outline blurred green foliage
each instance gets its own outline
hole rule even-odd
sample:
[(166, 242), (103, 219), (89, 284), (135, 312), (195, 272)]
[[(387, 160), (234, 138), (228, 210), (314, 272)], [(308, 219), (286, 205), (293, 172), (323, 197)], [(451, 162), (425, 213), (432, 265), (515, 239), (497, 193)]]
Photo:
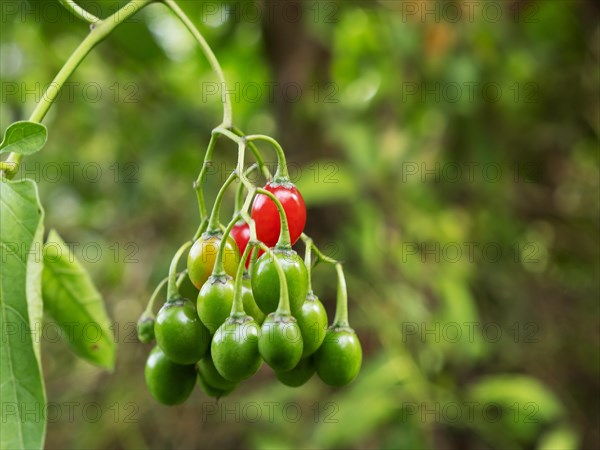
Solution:
[[(186, 405), (169, 409), (153, 403), (143, 384), (143, 364), (149, 348), (135, 341), (135, 323), (156, 283), (165, 275), (172, 252), (197, 229), (197, 210), (191, 184), (199, 169), (211, 129), (219, 123), (221, 110), (214, 77), (190, 37), (162, 5), (153, 5), (120, 28), (87, 58), (70, 81), (74, 83), (46, 117), (50, 140), (42, 152), (26, 160), (20, 176), (38, 179), (49, 228), (57, 228), (84, 262), (107, 301), (119, 350), (116, 371), (111, 375), (76, 359), (50, 324), (42, 330), (49, 408), (47, 448), (591, 448), (599, 446), (598, 210), (599, 54), (598, 6), (584, 1), (456, 2), (387, 2), (226, 3), (181, 1), (214, 49), (234, 90), (234, 122), (248, 133), (273, 133), (289, 154), (290, 169), (309, 206), (308, 234), (330, 254), (347, 262), (351, 320), (363, 343), (366, 361), (359, 377), (350, 387), (333, 391), (315, 379), (297, 390), (279, 385), (268, 368), (217, 404), (197, 393)], [(11, 1), (2, 5), (0, 125), (3, 131), (12, 121), (26, 119), (46, 86), (87, 30), (54, 1)], [(234, 164), (235, 146), (223, 144), (207, 189), (212, 198)], [(326, 267), (315, 269), (314, 288), (332, 316), (335, 296), (334, 273)], [(81, 1), (101, 17), (116, 10), (117, 1)], [(302, 8), (302, 20), (291, 20), (290, 8)], [(271, 97), (267, 83), (276, 83)]]

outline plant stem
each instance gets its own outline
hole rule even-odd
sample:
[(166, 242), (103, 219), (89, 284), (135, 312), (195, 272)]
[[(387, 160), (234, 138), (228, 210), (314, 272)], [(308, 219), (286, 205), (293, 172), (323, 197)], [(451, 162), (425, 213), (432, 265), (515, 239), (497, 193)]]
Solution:
[(291, 315), (290, 305), (289, 300), (289, 295), (286, 277), (280, 262), (275, 255), (273, 250), (261, 242), (258, 242), (258, 244), (264, 251), (268, 253), (274, 264), (279, 277), (280, 287), (280, 300), (275, 314), (281, 316), (287, 315)]
[(273, 180), (276, 183), (282, 183), (289, 182), (289, 174), (288, 172), (285, 154), (280, 144), (273, 138), (269, 136), (265, 135), (248, 135), (244, 138), (249, 142), (257, 140), (260, 140), (268, 142), (272, 144), (276, 151), (278, 162), (278, 166), (275, 174)]
[[(246, 211), (249, 207), (254, 194), (249, 193), (240, 211), (235, 214), (234, 215), (223, 232), (216, 259), (212, 274), (214, 276), (223, 276), (226, 274), (223, 261), (226, 243), (232, 229), (242, 217), (242, 211)], [(242, 266), (246, 265), (240, 262)]]
[(165, 5), (176, 15), (193, 36), (196, 40), (209, 63), (213, 71), (216, 75), (221, 85), (222, 93), (223, 109), (224, 107), (222, 126), (228, 129), (232, 127), (232, 106), (229, 91), (223, 71), (213, 51), (205, 39), (193, 23), (174, 0), (162, 0)]
[(210, 164), (216, 143), (218, 138), (215, 134), (211, 134), (211, 137), (208, 144), (203, 163), (202, 167), (198, 176), (194, 184), (194, 188), (196, 192), (198, 202), (200, 218), (201, 223), (206, 217), (207, 213), (204, 196), (203, 189), (204, 182), (206, 177), (206, 173)]
[(246, 145), (245, 141), (241, 140), (238, 144), (238, 153), (237, 166), (236, 170), (240, 175), (240, 180), (243, 185), (245, 185), (249, 192), (253, 188), (253, 184), (248, 180), (244, 171), (244, 166)]
[(341, 263), (339, 261), (329, 257), (322, 253), (314, 243), (311, 238), (304, 233), (302, 233), (301, 238), (306, 245), (310, 245), (315, 252), (317, 258), (316, 263), (323, 262), (334, 265)]
[(77, 4), (72, 0), (59, 0), (62, 5), (74, 15), (79, 18), (91, 24), (94, 24), (102, 21), (100, 19), (88, 11)]
[(226, 274), (223, 260), (226, 246), (226, 243), (232, 229), (235, 225), (241, 216), (238, 212), (231, 220), (223, 232), (220, 243), (217, 255), (213, 269), (212, 276), (225, 276)]
[(252, 252), (250, 256), (250, 260), (247, 269), (247, 273), (250, 274), (252, 273), (253, 267), (258, 257), (258, 249), (255, 248), (253, 252)]
[[(243, 195), (245, 186), (243, 182), (240, 181), (240, 183), (237, 188), (235, 197), (234, 214), (237, 213), (241, 210), (242, 202)], [(243, 176), (247, 179), (248, 175), (257, 169), (257, 164), (254, 164), (247, 169), (246, 169)]]
[(243, 306), (242, 291), (243, 273), (245, 266), (244, 262), (254, 247), (254, 243), (249, 242), (244, 251), (237, 269), (235, 284), (234, 298), (230, 315), (232, 317), (236, 317), (245, 316), (246, 314)]
[[(213, 131), (213, 133), (217, 133), (222, 135), (228, 138), (239, 145), (241, 143), (246, 143), (245, 136), (240, 136), (230, 130), (220, 126), (221, 127), (216, 127)], [(252, 144), (249, 146), (263, 174), (268, 181), (272, 177), (268, 169), (264, 163), (264, 160), (260, 152), (256, 146)], [(239, 131), (239, 129), (234, 128), (234, 129)]]
[(179, 274), (176, 283), (176, 285), (178, 289), (180, 288), (186, 275), (187, 275), (187, 269), (185, 269)]
[(345, 278), (342, 266), (340, 263), (338, 263), (335, 265), (338, 277), (338, 284), (336, 306), (336, 310), (333, 325), (335, 327), (340, 327), (346, 328), (350, 326), (348, 321), (347, 300), (348, 302), (347, 294), (347, 290)]
[(171, 301), (177, 299), (179, 296), (179, 292), (177, 286), (177, 266), (180, 258), (185, 251), (192, 245), (192, 241), (188, 241), (181, 246), (177, 251), (173, 257), (170, 265), (168, 279), (167, 297), (167, 301)]
[(246, 177), (243, 171), (246, 143), (244, 139), (240, 139), (238, 143), (238, 155), (237, 170), (240, 175), (240, 180), (248, 191), (248, 193), (246, 201), (240, 212), (242, 218), (249, 224), (250, 236), (250, 240), (256, 240), (256, 229), (254, 221), (251, 218), (247, 211), (249, 210), (251, 202), (256, 192), (256, 188), (254, 186)]
[(144, 311), (143, 315), (149, 316), (150, 317), (154, 317), (153, 310), (152, 312), (155, 301), (163, 287), (165, 286), (168, 281), (168, 277), (165, 277), (157, 286), (154, 291)]
[(312, 247), (313, 243), (311, 239), (309, 238), (304, 241), (305, 245), (305, 258), (304, 260), (308, 275), (308, 295), (312, 294), (312, 282), (311, 277), (312, 277), (311, 273), (312, 269)]
[[(40, 101), (36, 106), (29, 119), (32, 122), (41, 122), (54, 102), (57, 98), (62, 87), (67, 80), (93, 48), (103, 40), (120, 24), (136, 13), (154, 0), (132, 0), (106, 19), (94, 23), (90, 32), (70, 56), (48, 87), (44, 93)], [(12, 178), (18, 169), (23, 155), (15, 153), (10, 153), (5, 163), (9, 163), (14, 164), (12, 171), (6, 173), (7, 178)]]
[(278, 210), (280, 218), (280, 230), (281, 228), (279, 239), (276, 245), (278, 249), (279, 248), (291, 248), (291, 240), (290, 236), (289, 227), (286, 214), (284, 209), (281, 203), (277, 197), (272, 193), (266, 189), (258, 188), (255, 192), (268, 196), (275, 204)]
[(208, 226), (207, 233), (212, 234), (216, 234), (221, 232), (220, 224), (220, 211), (223, 198), (226, 191), (231, 184), (238, 176), (237, 171), (233, 171), (228, 177), (220, 189), (215, 200), (209, 221)]
[[(256, 146), (253, 142), (249, 142), (248, 144), (255, 157), (256, 158), (263, 175), (267, 181), (271, 179), (271, 174), (268, 168), (264, 163), (262, 156)], [(244, 136), (242, 130), (235, 126), (231, 128), (233, 132), (240, 137)]]
[(193, 240), (194, 242), (201, 237), (202, 234), (206, 231), (208, 223), (208, 220), (205, 218), (206, 219), (202, 220), (195, 234), (194, 235)]

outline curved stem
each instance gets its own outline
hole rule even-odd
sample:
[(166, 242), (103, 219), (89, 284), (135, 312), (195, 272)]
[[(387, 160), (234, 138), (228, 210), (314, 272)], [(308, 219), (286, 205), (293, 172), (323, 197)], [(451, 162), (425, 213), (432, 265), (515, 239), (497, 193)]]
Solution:
[[(163, 287), (168, 283), (169, 277), (167, 276), (161, 280), (155, 289), (143, 313), (146, 317), (154, 317), (153, 311), (155, 301)], [(181, 285), (184, 279), (187, 274), (187, 268), (179, 274), (176, 283), (178, 289)]]
[[(232, 229), (242, 217), (242, 211), (246, 211), (249, 207), (253, 197), (253, 193), (251, 194), (249, 193), (242, 207), (242, 210), (234, 215), (223, 232), (217, 255), (214, 266), (212, 276), (224, 276), (226, 272), (224, 268), (224, 261), (223, 261), (226, 244), (228, 238)], [(238, 261), (241, 266), (245, 266), (246, 265)]]
[(155, 301), (163, 287), (167, 284), (168, 280), (168, 277), (165, 277), (157, 286), (154, 291), (143, 313), (143, 315), (145, 315), (149, 317), (154, 317), (154, 315), (152, 311), (154, 306)]
[(246, 145), (245, 141), (241, 140), (238, 144), (238, 148), (237, 171), (240, 175), (240, 179), (241, 183), (247, 187), (248, 191), (251, 191), (253, 185), (248, 179), (243, 169), (244, 165)]
[(250, 234), (250, 240), (256, 240), (256, 229), (255, 224), (248, 213), (250, 207), (250, 203), (256, 193), (256, 189), (252, 183), (248, 180), (243, 172), (246, 143), (243, 139), (238, 142), (238, 155), (237, 170), (240, 175), (241, 173), (240, 179), (241, 183), (245, 186), (248, 191), (246, 201), (240, 212), (242, 218), (249, 224)]
[(181, 286), (187, 274), (187, 269), (186, 269), (179, 273), (176, 283), (177, 288), (179, 289)]
[(167, 302), (179, 298), (179, 292), (177, 286), (177, 267), (179, 260), (184, 252), (192, 245), (192, 241), (188, 241), (181, 246), (177, 251), (173, 257), (170, 265), (168, 279), (167, 298)]
[(345, 278), (342, 266), (339, 262), (336, 265), (336, 269), (338, 277), (338, 286), (337, 293), (336, 310), (333, 325), (337, 327), (349, 327), (348, 317), (347, 302), (348, 301), (347, 294), (347, 290)]
[[(243, 182), (240, 181), (240, 183), (237, 188), (235, 197), (234, 214), (241, 210), (242, 202), (243, 195), (245, 186)], [(254, 164), (247, 169), (246, 169), (243, 176), (247, 179), (248, 175), (255, 171), (258, 167), (257, 164)]]
[(248, 135), (244, 138), (249, 142), (257, 140), (260, 140), (268, 142), (272, 144), (276, 151), (278, 162), (278, 166), (273, 181), (279, 183), (289, 182), (289, 174), (288, 172), (285, 154), (280, 144), (273, 138), (269, 136), (265, 135)]
[(275, 315), (291, 315), (291, 312), (289, 300), (289, 295), (286, 277), (280, 262), (275, 255), (273, 250), (261, 242), (258, 242), (257, 245), (261, 247), (264, 251), (268, 253), (274, 264), (279, 278), (280, 286), (280, 299)]
[(199, 209), (200, 221), (205, 220), (207, 213), (204, 196), (203, 190), (203, 186), (207, 171), (212, 159), (213, 152), (217, 142), (218, 136), (212, 134), (208, 144), (203, 163), (202, 167), (198, 176), (193, 185), (196, 192)]
[(315, 252), (317, 258), (316, 263), (320, 262), (324, 262), (330, 264), (335, 265), (340, 263), (340, 261), (334, 259), (323, 254), (319, 249), (314, 243), (311, 238), (304, 233), (302, 233), (301, 238), (305, 245), (310, 245)]
[(228, 128), (232, 128), (232, 106), (228, 88), (223, 71), (213, 51), (205, 39), (193, 23), (174, 0), (162, 0), (165, 5), (176, 15), (196, 40), (200, 46), (206, 58), (209, 62), (221, 85), (223, 106), (223, 127)]
[[(253, 142), (249, 142), (248, 144), (255, 157), (256, 158), (262, 173), (266, 180), (271, 180), (271, 174), (268, 168), (264, 163), (261, 153)], [(244, 137), (244, 134), (240, 128), (234, 126), (232, 129), (233, 132), (240, 137)]]
[(244, 262), (254, 247), (254, 243), (249, 242), (244, 251), (237, 270), (235, 284), (234, 298), (230, 315), (231, 317), (246, 315), (243, 305), (242, 290), (243, 274), (245, 266)]
[(220, 189), (215, 200), (209, 221), (208, 226), (207, 233), (214, 234), (220, 232), (220, 212), (222, 200), (224, 196), (226, 191), (231, 184), (238, 176), (237, 171), (233, 171), (228, 177)]
[[(76, 69), (93, 48), (103, 40), (119, 25), (147, 5), (153, 0), (132, 0), (116, 12), (104, 20), (96, 22), (89, 33), (70, 56), (43, 94), (41, 99), (30, 116), (29, 121), (36, 122), (41, 122), (54, 102), (57, 98), (62, 87), (66, 81)], [(13, 164), (13, 169), (9, 172), (5, 172), (8, 179), (12, 178), (18, 169), (23, 155), (11, 152), (5, 163)]]
[(208, 224), (208, 219), (204, 218), (206, 219), (202, 220), (195, 234), (194, 235), (193, 240), (194, 242), (201, 237), (202, 234), (206, 231)]
[(312, 275), (311, 273), (312, 269), (312, 241), (309, 237), (308, 240), (304, 241), (305, 245), (305, 257), (304, 262), (307, 270), (308, 276), (308, 291), (307, 291), (309, 295), (313, 293), (312, 290), (312, 279), (311, 281)]
[[(214, 133), (220, 134), (228, 138), (239, 145), (241, 143), (246, 143), (244, 136), (240, 136), (230, 130), (223, 127), (217, 127), (213, 130), (213, 134)], [(260, 152), (256, 146), (253, 144), (249, 146), (263, 174), (267, 180), (271, 177), (270, 173), (264, 162), (264, 160)], [(234, 129), (239, 131), (239, 129), (234, 128)]]
[(225, 276), (226, 274), (223, 260), (226, 246), (226, 243), (232, 229), (235, 225), (241, 216), (238, 212), (232, 219), (227, 226), (223, 232), (220, 243), (218, 251), (212, 273), (212, 276)]
[(247, 273), (250, 274), (252, 273), (253, 267), (258, 257), (258, 253), (259, 253), (258, 249), (254, 248), (254, 249), (250, 256), (250, 260), (247, 269)]
[(72, 0), (59, 0), (62, 5), (74, 15), (79, 18), (91, 24), (94, 24), (102, 21), (100, 19), (82, 7), (77, 4)]
[(284, 209), (281, 203), (277, 197), (272, 193), (266, 189), (258, 188), (255, 192), (268, 196), (275, 204), (278, 210), (280, 218), (280, 225), (281, 229), (279, 239), (276, 245), (279, 248), (291, 248), (291, 240), (290, 236), (289, 227), (286, 214)]

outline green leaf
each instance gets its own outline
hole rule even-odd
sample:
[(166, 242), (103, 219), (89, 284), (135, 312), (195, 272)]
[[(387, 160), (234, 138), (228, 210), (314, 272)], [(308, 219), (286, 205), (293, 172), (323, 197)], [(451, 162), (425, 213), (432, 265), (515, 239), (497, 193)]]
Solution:
[(533, 443), (544, 426), (560, 419), (564, 413), (562, 405), (552, 391), (540, 381), (527, 375), (518, 375), (506, 374), (486, 377), (470, 387), (467, 392), (467, 398), (479, 406), (480, 411), (492, 412), (494, 406), (500, 408), (497, 413), (488, 415), (483, 413), (476, 416), (479, 420), (474, 423), (481, 433), (487, 436), (491, 442), (497, 443), (499, 448), (515, 447), (517, 440)]
[(0, 331), (1, 335), (0, 358), (0, 397), (2, 401), (2, 432), (0, 436), (0, 448), (22, 449), (43, 448), (46, 428), (46, 423), (44, 415), (46, 398), (40, 359), (40, 337), (42, 309), (41, 288), (43, 220), (44, 214), (39, 201), (36, 184), (29, 179), (15, 182), (0, 182), (0, 254), (1, 261), (0, 282)]
[(95, 287), (89, 275), (55, 230), (51, 230), (44, 248), (44, 265), (42, 291), (45, 309), (64, 331), (75, 353), (90, 362), (111, 370), (114, 368), (116, 347), (110, 327), (110, 322), (101, 295)]
[(563, 425), (545, 433), (538, 442), (537, 450), (573, 450), (580, 448), (578, 434), (569, 426)]
[(0, 145), (0, 154), (4, 153), (13, 152), (20, 154), (27, 155), (37, 152), (45, 145), (47, 138), (47, 130), (45, 126), (39, 123), (24, 121), (20, 121), (12, 124), (6, 130), (3, 141)]

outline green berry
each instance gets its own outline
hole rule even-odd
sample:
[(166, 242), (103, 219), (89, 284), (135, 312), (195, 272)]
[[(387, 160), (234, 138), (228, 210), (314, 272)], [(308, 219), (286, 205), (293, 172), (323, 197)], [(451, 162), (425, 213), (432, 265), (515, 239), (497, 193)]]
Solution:
[(228, 318), (232, 308), (234, 293), (234, 286), (233, 279), (230, 275), (218, 276), (211, 275), (202, 287), (198, 295), (197, 302), (197, 308), (198, 314), (202, 322), (209, 330), (211, 334), (214, 334), (221, 324)]
[(255, 320), (257, 324), (261, 325), (265, 319), (265, 315), (260, 309), (256, 303), (253, 293), (249, 276), (244, 275), (242, 283), (242, 297), (243, 305), (245, 312), (249, 315)]
[(210, 386), (206, 381), (202, 375), (198, 372), (198, 383), (201, 390), (206, 396), (216, 398), (217, 400), (222, 397), (224, 397), (231, 393), (235, 388), (235, 386), (229, 389), (224, 390)]
[(298, 387), (304, 384), (311, 379), (315, 372), (314, 362), (311, 355), (309, 357), (301, 359), (297, 365), (291, 370), (282, 372), (277, 370), (275, 373), (277, 379), (283, 384), (290, 387)]
[(352, 328), (346, 327), (330, 327), (327, 331), (325, 338), (321, 346), (314, 355), (316, 370), (320, 378), (328, 385), (340, 387), (349, 383), (358, 375), (362, 361), (362, 349), (356, 333)]
[(234, 389), (237, 385), (237, 382), (233, 382), (223, 378), (217, 370), (210, 354), (210, 353), (199, 361), (197, 365), (199, 374), (206, 383), (213, 388), (225, 391)]
[(325, 337), (328, 321), (325, 309), (319, 299), (311, 292), (308, 294), (306, 299), (300, 310), (295, 315), (296, 319), (302, 335), (303, 345), (303, 358), (313, 354), (321, 345)]
[[(263, 313), (268, 314), (275, 311), (279, 305), (280, 297), (280, 288), (278, 272), (270, 253), (264, 253), (256, 262), (253, 267), (251, 281), (255, 301)], [(302, 259), (293, 249), (280, 249), (276, 248), (274, 251), (275, 256), (280, 263), (286, 278), (288, 289), (291, 314), (295, 314), (300, 309), (306, 298), (308, 290), (308, 272)]]
[(160, 310), (156, 318), (155, 329), (157, 344), (171, 360), (179, 364), (193, 364), (202, 358), (208, 349), (210, 340), (209, 332), (199, 319), (194, 304), (189, 300), (180, 298), (180, 299), (167, 301)]
[(196, 373), (194, 365), (179, 365), (170, 360), (159, 347), (155, 347), (150, 353), (147, 360), (145, 368), (145, 378), (147, 386), (152, 396), (158, 401), (167, 405), (174, 405), (182, 403), (189, 397), (194, 387), (196, 378)]
[(290, 315), (271, 313), (266, 318), (262, 325), (260, 338), (258, 344), (260, 354), (267, 364), (277, 371), (283, 371), (290, 370), (298, 364), (302, 355), (303, 344), (300, 329), (294, 317)]
[(211, 353), (215, 367), (221, 376), (226, 379), (231, 381), (238, 382), (248, 378), (258, 371), (262, 363), (258, 350), (258, 342), (260, 334), (260, 329), (257, 323), (249, 316), (245, 315), (237, 317), (229, 317), (219, 328), (215, 334), (211, 346)]
[(154, 328), (155, 326), (155, 318), (152, 316), (143, 314), (140, 318), (137, 323), (137, 334), (139, 341), (146, 344), (150, 343), (154, 340), (155, 336)]

